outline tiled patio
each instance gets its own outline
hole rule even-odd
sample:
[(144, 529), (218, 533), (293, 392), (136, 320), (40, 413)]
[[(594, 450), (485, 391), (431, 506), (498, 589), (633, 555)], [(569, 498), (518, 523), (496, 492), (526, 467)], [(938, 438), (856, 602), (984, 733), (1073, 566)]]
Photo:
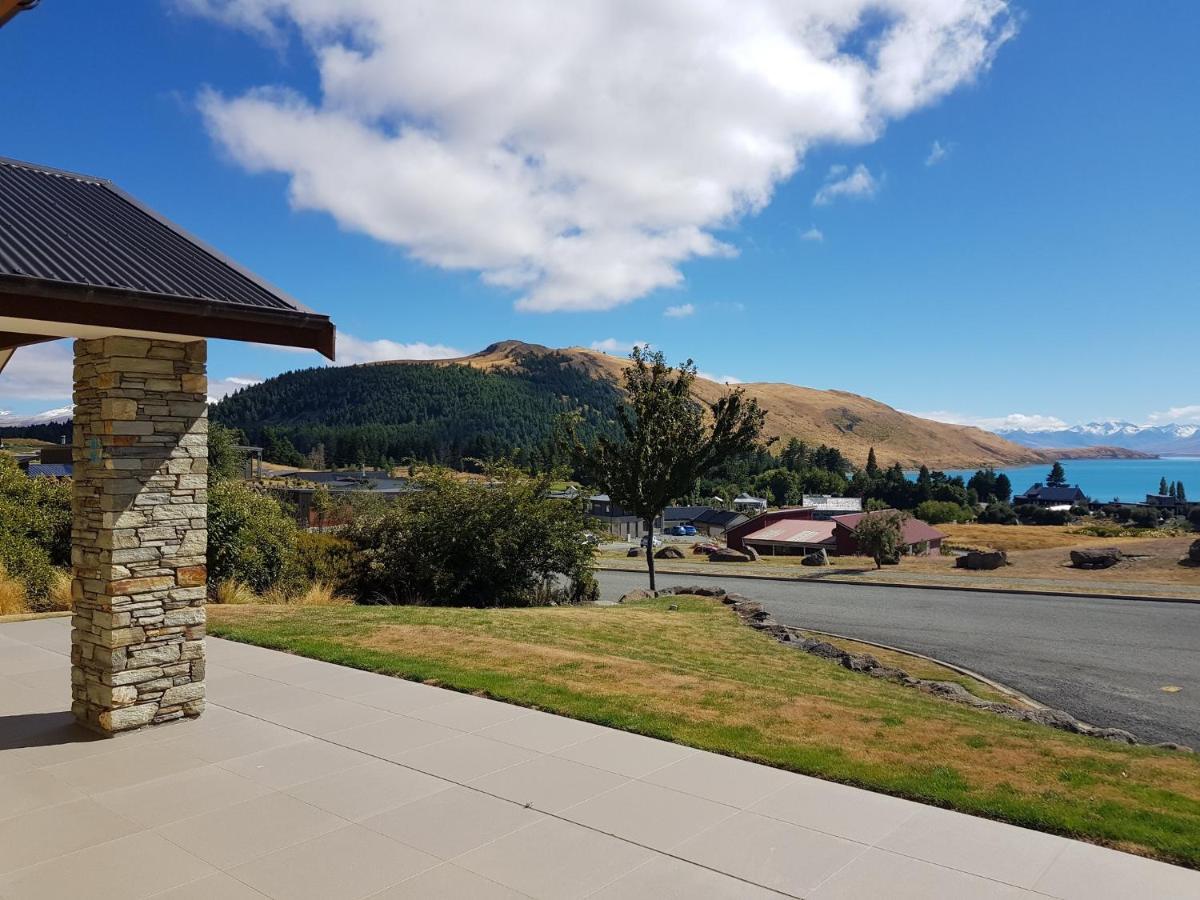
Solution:
[(78, 731), (69, 712), (69, 621), (45, 619), (0, 625), (0, 898), (243, 898), (611, 898), (779, 897), (838, 898), (1200, 897), (1200, 873), (487, 700), (210, 638), (207, 711), (202, 718), (105, 741)]

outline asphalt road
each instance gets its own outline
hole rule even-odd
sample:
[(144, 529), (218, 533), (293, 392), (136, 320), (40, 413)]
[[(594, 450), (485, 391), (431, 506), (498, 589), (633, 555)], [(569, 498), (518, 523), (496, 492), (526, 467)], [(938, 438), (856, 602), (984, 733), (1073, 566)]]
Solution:
[[(660, 588), (686, 584), (710, 584), (746, 595), (763, 604), (781, 623), (844, 635), (916, 651), (976, 671), (1092, 724), (1124, 728), (1147, 741), (1173, 741), (1200, 749), (1200, 604), (1124, 600), (1091, 596), (1039, 596), (910, 588), (893, 588), (837, 583), (783, 582), (731, 577), (659, 574)], [(648, 585), (645, 573), (598, 571), (602, 599), (618, 599), (625, 591)], [(1165, 686), (1179, 687), (1179, 692), (1163, 692)]]

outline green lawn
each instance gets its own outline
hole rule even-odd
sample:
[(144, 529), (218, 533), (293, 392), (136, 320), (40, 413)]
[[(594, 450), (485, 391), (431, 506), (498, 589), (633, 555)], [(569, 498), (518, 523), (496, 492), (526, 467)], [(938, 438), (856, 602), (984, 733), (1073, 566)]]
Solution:
[(1200, 869), (1200, 760), (1196, 756), (1117, 745), (1004, 719), (850, 672), (830, 662), (794, 651), (738, 623), (728, 608), (704, 598), (683, 598), (614, 607), (487, 610), (417, 607), (209, 606), (209, 633), (396, 676), (430, 682), (805, 773), (1105, 844)]

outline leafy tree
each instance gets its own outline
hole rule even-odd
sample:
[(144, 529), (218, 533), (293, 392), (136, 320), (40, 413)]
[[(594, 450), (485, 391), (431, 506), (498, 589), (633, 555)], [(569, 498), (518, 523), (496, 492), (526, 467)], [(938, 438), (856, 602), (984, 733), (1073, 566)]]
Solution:
[(213, 484), (209, 492), (208, 523), (208, 570), (211, 584), (214, 588), (223, 581), (234, 579), (244, 583), (259, 593), (288, 580), (293, 574), (297, 526), (276, 500), (240, 480), (224, 480)]
[(880, 472), (880, 468), (877, 462), (876, 453), (874, 447), (870, 447), (864, 471), (868, 478), (874, 478), (878, 476)]
[(305, 459), (294, 445), (289, 437), (272, 428), (267, 428), (263, 434), (263, 451), (264, 459), (270, 462), (282, 465), (299, 467), (304, 465)]
[(661, 352), (649, 352), (635, 347), (624, 375), (626, 399), (617, 409), (620, 437), (601, 436), (591, 448), (578, 448), (591, 479), (621, 507), (644, 520), (650, 543), (646, 556), (651, 590), (655, 589), (653, 542), (653, 522), (671, 502), (692, 492), (697, 482), (722, 462), (756, 447), (766, 415), (742, 389), (731, 390), (706, 409), (693, 399), (690, 392), (697, 372), (691, 359), (676, 369), (667, 365)]
[(1065, 471), (1059, 461), (1055, 461), (1047, 478), (1046, 485), (1052, 487), (1059, 487), (1067, 485)]
[(71, 485), (66, 479), (28, 478), (9, 455), (0, 454), (0, 567), (23, 584), (35, 607), (47, 594), (55, 576), (55, 568), (68, 566), (71, 560), (70, 537), (72, 516), (71, 511)]
[(885, 563), (898, 563), (901, 554), (903, 526), (908, 517), (905, 513), (895, 510), (885, 510), (865, 516), (859, 521), (854, 533), (855, 540), (860, 552), (874, 560), (878, 569)]
[(915, 517), (931, 524), (940, 524), (950, 522), (964, 522), (969, 521), (975, 516), (970, 509), (956, 503), (947, 501), (927, 500), (918, 504), (915, 510)]
[(211, 483), (241, 478), (246, 458), (234, 448), (240, 444), (242, 436), (237, 430), (229, 428), (217, 422), (210, 422), (208, 436), (209, 451), (208, 462), (208, 475)]
[(479, 607), (532, 605), (563, 577), (569, 584), (565, 599), (577, 600), (594, 598), (594, 580), (591, 574), (592, 550), (584, 538), (583, 500), (569, 502), (546, 497), (553, 475), (534, 478), (510, 467), (490, 470), (488, 481), (458, 479), (445, 469), (427, 469), (414, 480), (419, 489), (369, 514), (360, 513), (342, 534), (358, 551), (350, 586), (364, 602), (463, 605)]
[(1130, 512), (1129, 522), (1133, 525), (1140, 528), (1150, 528), (1157, 527), (1160, 521), (1159, 514), (1155, 509), (1149, 507), (1139, 506), (1133, 508)]
[(1014, 525), (1018, 523), (1018, 517), (1012, 506), (1005, 502), (997, 501), (988, 503), (978, 516), (978, 522), (986, 524)]
[(1160, 480), (1158, 493), (1161, 495), (1168, 495), (1168, 484), (1166, 479), (1164, 475)]
[(1191, 509), (1188, 515), (1188, 520), (1192, 525), (1195, 530), (1200, 531), (1200, 506), (1196, 506)]
[(1012, 495), (1012, 486), (1010, 478), (1005, 473), (1000, 473), (996, 476), (994, 496), (997, 500), (1003, 503), (1010, 502)]

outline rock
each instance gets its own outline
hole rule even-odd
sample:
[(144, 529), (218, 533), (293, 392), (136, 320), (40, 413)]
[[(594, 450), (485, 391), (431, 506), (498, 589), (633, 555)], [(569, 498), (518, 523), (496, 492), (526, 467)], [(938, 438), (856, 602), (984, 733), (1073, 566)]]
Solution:
[(636, 589), (627, 593), (620, 598), (620, 603), (645, 601), (646, 600), (653, 599), (659, 596), (659, 592), (646, 589)]
[(1188, 553), (1188, 559), (1192, 564), (1200, 565), (1200, 539), (1198, 539), (1189, 546)]
[(711, 597), (725, 597), (727, 592), (721, 587), (698, 586), (692, 585), (693, 586), (680, 585), (670, 589), (671, 595), (687, 595)]
[(641, 556), (641, 548), (629, 548), (627, 551), (627, 557), (634, 558)]
[(719, 545), (709, 542), (701, 542), (693, 545), (692, 550), (693, 554), (710, 554), (719, 549)]
[(668, 545), (663, 547), (655, 553), (655, 557), (659, 559), (683, 559), (686, 555), (677, 547), (672, 545)]
[(1122, 552), (1117, 548), (1087, 548), (1070, 551), (1071, 562), (1074, 567), (1084, 569), (1101, 569), (1110, 567), (1118, 563), (1122, 558)]
[(825, 566), (829, 565), (828, 555), (824, 549), (820, 549), (812, 553), (805, 555), (800, 563), (805, 566)]
[(677, 611), (679, 608), (677, 604), (672, 604), (668, 605), (668, 611)]
[(751, 557), (746, 554), (731, 548), (719, 548), (709, 555), (710, 562), (730, 562), (734, 563), (751, 562)]
[(1008, 565), (1007, 558), (1005, 551), (980, 551), (972, 550), (955, 560), (956, 568), (972, 570), (994, 570)]

